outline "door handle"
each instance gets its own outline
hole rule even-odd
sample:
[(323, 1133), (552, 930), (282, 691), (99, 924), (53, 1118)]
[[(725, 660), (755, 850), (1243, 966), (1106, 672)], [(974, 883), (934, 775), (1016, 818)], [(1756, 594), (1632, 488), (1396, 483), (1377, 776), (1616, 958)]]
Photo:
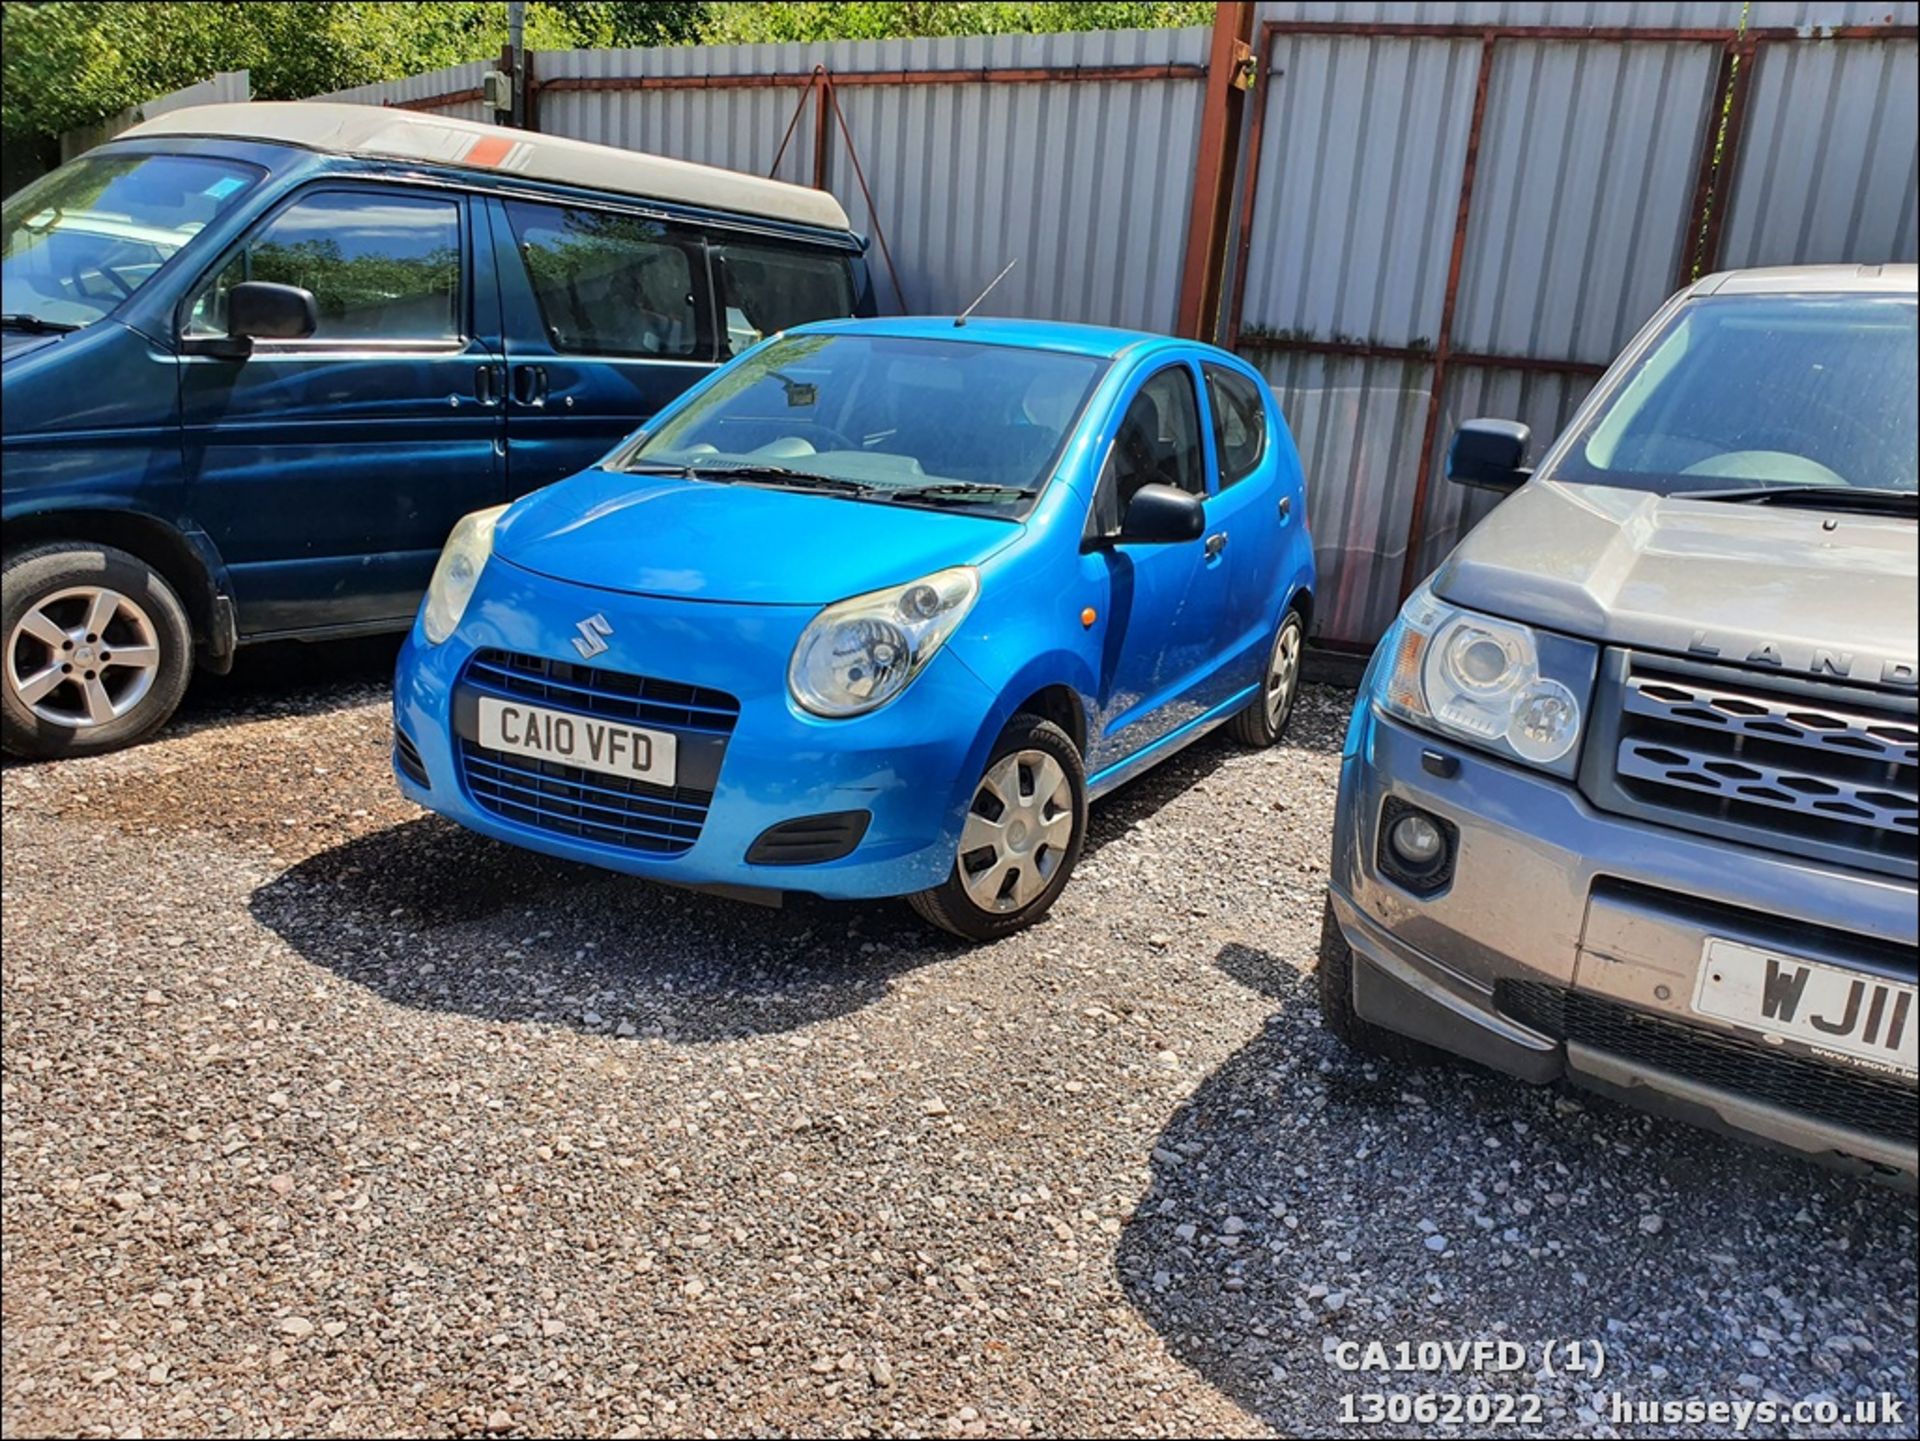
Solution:
[(479, 403), (485, 406), (491, 406), (497, 403), (500, 397), (500, 380), (499, 367), (490, 363), (476, 366), (474, 384), (475, 396)]
[(513, 398), (518, 404), (529, 407), (539, 407), (544, 404), (547, 392), (547, 380), (545, 367), (527, 365), (515, 368), (513, 375)]
[(1282, 522), (1288, 520), (1291, 514), (1292, 504), (1290, 497), (1282, 497), (1278, 503), (1278, 515)]
[(1228, 533), (1222, 530), (1207, 537), (1205, 543), (1205, 554), (1210, 559), (1217, 558), (1224, 550), (1228, 541)]

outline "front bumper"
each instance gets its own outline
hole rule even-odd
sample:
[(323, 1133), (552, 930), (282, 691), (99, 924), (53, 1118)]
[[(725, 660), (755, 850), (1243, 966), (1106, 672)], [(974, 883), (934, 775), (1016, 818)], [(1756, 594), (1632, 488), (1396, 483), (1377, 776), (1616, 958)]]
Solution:
[[(528, 849), (671, 884), (868, 898), (906, 894), (941, 883), (952, 865), (966, 806), (999, 725), (993, 693), (948, 650), (942, 650), (897, 700), (866, 716), (826, 721), (799, 710), (785, 690), (786, 659), (816, 608), (677, 601), (591, 590), (523, 571), (496, 559), (489, 563), (460, 627), (443, 645), (428, 645), (417, 623), (399, 655), (393, 715), (428, 783), (423, 786), (396, 763), (395, 779), (406, 796), (476, 832)], [(589, 662), (595, 668), (724, 691), (740, 702), (695, 840), (676, 855), (649, 855), (504, 817), (476, 801), (456, 732), (469, 661), (480, 649), (582, 664), (572, 645), (580, 619), (596, 613), (609, 623), (608, 648)], [(860, 811), (871, 817), (856, 848), (838, 860), (799, 865), (755, 864), (745, 859), (755, 840), (782, 821)]]
[[(1693, 1013), (1690, 1004), (1704, 943), (1710, 934), (1911, 983), (1915, 979), (1916, 899), (1913, 884), (1715, 841), (1595, 810), (1571, 785), (1413, 730), (1374, 711), (1364, 689), (1343, 760), (1331, 888), (1335, 913), (1354, 954), (1354, 1005), (1366, 1020), (1537, 1083), (1561, 1076), (1643, 1106), (1760, 1139), (1821, 1160), (1914, 1183), (1920, 1167), (1911, 1118), (1920, 1102), (1911, 1079), (1853, 1070)], [(1459, 828), (1454, 873), (1437, 894), (1421, 897), (1382, 873), (1378, 864), (1380, 817), (1389, 797), (1426, 810)]]

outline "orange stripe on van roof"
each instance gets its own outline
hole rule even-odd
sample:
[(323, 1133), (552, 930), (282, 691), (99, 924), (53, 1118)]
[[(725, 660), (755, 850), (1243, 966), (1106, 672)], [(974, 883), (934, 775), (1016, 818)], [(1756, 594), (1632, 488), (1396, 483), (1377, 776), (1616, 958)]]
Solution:
[(513, 149), (514, 142), (510, 137), (490, 136), (479, 137), (467, 151), (464, 158), (467, 164), (485, 167), (497, 167)]

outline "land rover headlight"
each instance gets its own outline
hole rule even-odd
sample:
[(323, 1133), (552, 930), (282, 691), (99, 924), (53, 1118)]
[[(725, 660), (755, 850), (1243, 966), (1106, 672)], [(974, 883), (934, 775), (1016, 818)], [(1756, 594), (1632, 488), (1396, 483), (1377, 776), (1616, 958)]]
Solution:
[(1380, 698), (1383, 709), (1408, 721), (1508, 755), (1526, 763), (1571, 774), (1583, 719), (1581, 697), (1590, 692), (1595, 654), (1593, 646), (1447, 605), (1423, 586), (1410, 597), (1386, 639), (1390, 660)]
[(954, 567), (904, 585), (859, 596), (828, 606), (808, 625), (796, 645), (789, 667), (789, 687), (798, 704), (814, 714), (835, 718), (855, 716), (883, 705), (903, 691), (961, 622), (979, 594), (978, 572), (972, 567)]
[(494, 527), (506, 505), (469, 513), (456, 523), (443, 549), (432, 576), (422, 611), (423, 630), (429, 643), (436, 645), (445, 641), (458, 626), (492, 550)]

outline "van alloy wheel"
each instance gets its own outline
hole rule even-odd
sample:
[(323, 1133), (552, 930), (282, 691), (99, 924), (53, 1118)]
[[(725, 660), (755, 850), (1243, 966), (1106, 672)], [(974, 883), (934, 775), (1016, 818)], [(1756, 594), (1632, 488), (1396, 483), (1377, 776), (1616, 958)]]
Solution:
[(1074, 836), (1075, 808), (1067, 774), (1055, 758), (1039, 750), (1023, 750), (1000, 758), (980, 782), (963, 828), (959, 846), (959, 869), (968, 897), (983, 910), (1004, 913), (1020, 910), (1043, 893), (1067, 854)]
[(103, 586), (77, 586), (58, 590), (38, 600), (17, 623), (7, 641), (5, 679), (11, 693), (37, 717), (52, 724), (81, 730), (103, 725), (128, 714), (146, 698), (160, 669), (161, 651), (155, 625), (145, 609), (124, 594)]

